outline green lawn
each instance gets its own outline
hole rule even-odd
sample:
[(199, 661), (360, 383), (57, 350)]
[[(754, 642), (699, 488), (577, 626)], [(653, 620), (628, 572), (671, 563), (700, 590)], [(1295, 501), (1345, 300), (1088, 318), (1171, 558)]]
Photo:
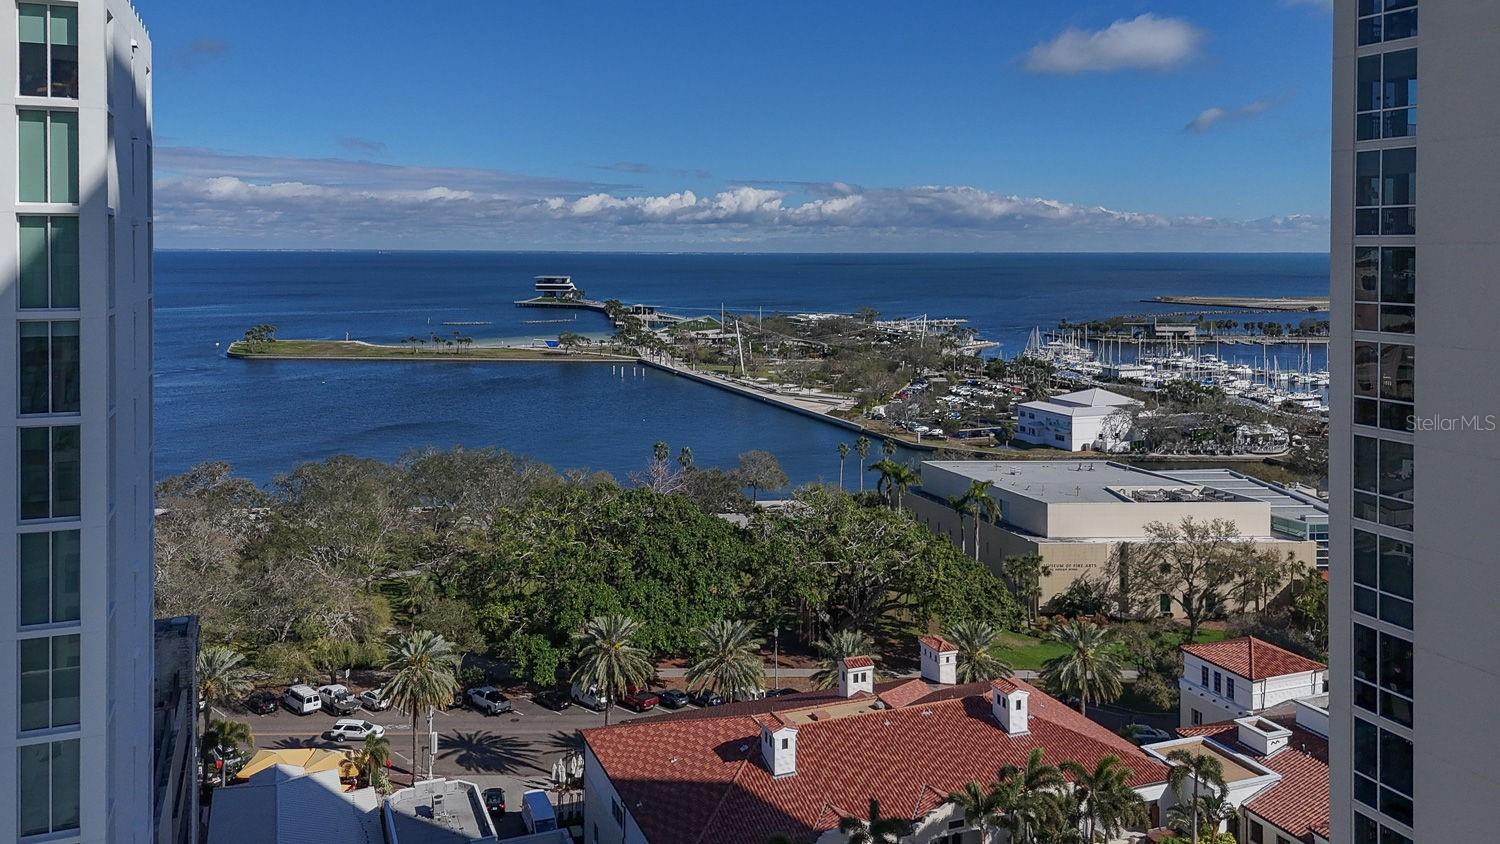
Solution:
[(1061, 643), (1040, 639), (1021, 633), (1007, 632), (1002, 635), (1001, 658), (1013, 669), (1022, 669), (1039, 670), (1046, 661), (1065, 652), (1066, 648)]
[[(1040, 670), (1046, 661), (1063, 653), (1066, 649), (1061, 643), (1017, 632), (1004, 632), (1002, 636), (1001, 657), (1014, 669)], [(1227, 638), (1227, 631), (1215, 629), (1200, 629), (1194, 641), (1200, 643), (1215, 642)]]

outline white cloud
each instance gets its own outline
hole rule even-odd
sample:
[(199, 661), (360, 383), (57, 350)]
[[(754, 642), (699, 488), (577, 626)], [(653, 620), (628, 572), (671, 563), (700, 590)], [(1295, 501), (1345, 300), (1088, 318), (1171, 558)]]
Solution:
[(1052, 74), (1074, 74), (1084, 72), (1104, 72), (1132, 69), (1165, 71), (1180, 66), (1196, 56), (1205, 33), (1181, 19), (1161, 17), (1148, 13), (1129, 20), (1118, 20), (1105, 29), (1090, 31), (1070, 27), (1052, 40), (1036, 45), (1027, 53), (1025, 67), (1032, 72)]
[(861, 187), (839, 182), (777, 186), (772, 182), (733, 186), (708, 195), (686, 190), (663, 193), (628, 192), (618, 187), (535, 178), (492, 171), (383, 165), (322, 159), (264, 159), (196, 151), (165, 150), (157, 191), (157, 229), (165, 246), (448, 248), (701, 248), (900, 249), (1130, 249), (1307, 249), (1326, 244), (1326, 219), (1295, 216), (1248, 220), (1171, 216), (1114, 209), (1041, 197), (1023, 197), (970, 186)]
[(1274, 105), (1274, 101), (1267, 99), (1260, 99), (1232, 109), (1216, 106), (1204, 109), (1184, 127), (1186, 132), (1201, 133), (1224, 121), (1248, 118), (1264, 113)]

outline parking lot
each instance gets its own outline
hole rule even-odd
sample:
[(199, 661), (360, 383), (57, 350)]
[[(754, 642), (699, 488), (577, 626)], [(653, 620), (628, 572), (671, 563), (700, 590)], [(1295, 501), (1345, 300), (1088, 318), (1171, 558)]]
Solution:
[[(515, 822), (522, 792), (532, 788), (549, 788), (553, 763), (568, 753), (582, 748), (577, 730), (604, 725), (604, 715), (575, 704), (561, 713), (546, 709), (526, 698), (514, 697), (514, 711), (489, 717), (469, 709), (437, 710), (433, 724), (439, 735), (439, 751), (432, 770), (435, 776), (461, 777), (482, 787), (504, 787), (510, 812), (506, 825)], [(216, 708), (214, 718), (228, 717), (250, 723), (257, 748), (336, 747), (356, 749), (359, 744), (328, 741), (321, 736), (338, 718), (324, 711), (299, 716), (282, 708), (267, 716)], [(370, 713), (362, 710), (346, 717), (365, 719), (385, 727), (396, 767), (404, 772), (409, 769), (411, 752), (411, 719), (394, 710)], [(672, 711), (659, 707), (644, 714), (616, 708), (610, 712), (610, 723), (620, 723)], [(419, 723), (419, 742), (425, 742), (426, 716)], [(403, 784), (406, 776), (397, 772), (395, 779)]]

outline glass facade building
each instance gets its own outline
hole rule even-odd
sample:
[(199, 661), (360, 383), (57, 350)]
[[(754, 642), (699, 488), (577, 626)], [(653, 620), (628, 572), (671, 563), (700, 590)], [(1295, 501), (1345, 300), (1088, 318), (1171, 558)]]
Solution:
[(10, 482), (0, 484), (0, 547), (9, 548), (12, 576), (0, 593), (0, 672), (9, 677), (14, 703), (0, 709), (0, 838), (25, 842), (153, 842), (152, 796), (151, 346), (150, 39), (132, 7), (118, 0), (14, 1), (0, 21), (0, 37), (13, 45), (1, 83), (9, 120), (0, 152), (7, 160), (0, 183), (8, 215), (0, 229), (0, 257), (9, 268), (0, 287), (0, 321), (7, 329), (5, 365), (0, 370), (0, 416), (11, 427), (0, 460), (8, 463)]

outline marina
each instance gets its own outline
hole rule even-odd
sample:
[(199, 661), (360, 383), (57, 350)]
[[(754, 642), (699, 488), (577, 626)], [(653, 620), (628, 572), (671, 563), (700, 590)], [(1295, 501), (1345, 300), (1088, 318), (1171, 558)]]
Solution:
[(1218, 389), (1231, 398), (1245, 400), (1279, 410), (1293, 407), (1315, 414), (1327, 414), (1327, 388), (1331, 377), (1325, 367), (1315, 366), (1310, 344), (1301, 344), (1295, 365), (1283, 366), (1280, 355), (1272, 354), (1272, 347), (1282, 343), (1259, 342), (1249, 355), (1238, 354), (1243, 348), (1225, 352), (1222, 341), (1196, 338), (1148, 340), (1104, 337), (1092, 338), (1081, 332), (1044, 333), (1036, 328), (1022, 356), (1051, 363), (1062, 374), (1085, 383), (1132, 382), (1149, 389), (1160, 389), (1179, 381)]

